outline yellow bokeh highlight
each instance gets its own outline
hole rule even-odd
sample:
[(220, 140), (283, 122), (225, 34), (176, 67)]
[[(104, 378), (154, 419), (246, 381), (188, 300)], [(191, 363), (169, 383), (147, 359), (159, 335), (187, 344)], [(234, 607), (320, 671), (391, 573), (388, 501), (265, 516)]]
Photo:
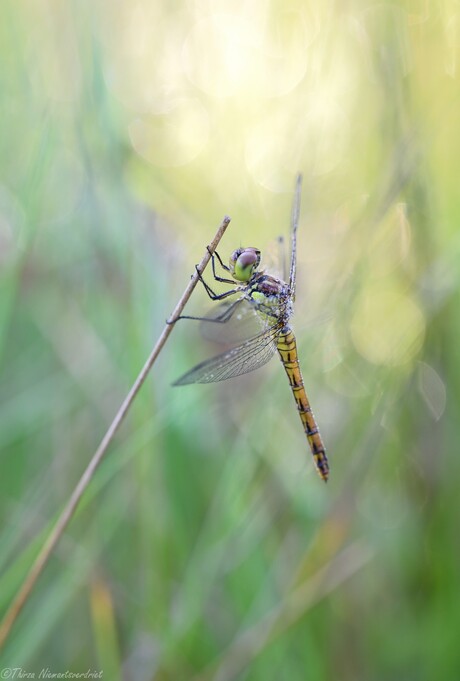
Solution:
[(352, 340), (356, 349), (365, 359), (374, 364), (395, 366), (404, 364), (412, 360), (421, 349), (425, 333), (425, 318), (420, 308), (412, 297), (402, 292), (395, 282), (391, 280), (380, 281), (377, 283), (371, 282), (358, 297), (349, 327)]
[(411, 227), (407, 217), (407, 209), (406, 204), (399, 202), (390, 208), (384, 218), (377, 226), (370, 241), (368, 249), (369, 258), (371, 259), (371, 270), (373, 279), (386, 276), (401, 266), (403, 262), (408, 256), (410, 252), (411, 240)]
[(137, 117), (129, 124), (129, 134), (132, 145), (138, 154), (154, 165), (161, 167), (177, 167), (191, 162), (201, 152), (208, 142), (209, 130), (209, 118), (207, 112), (198, 100), (188, 99), (177, 103), (174, 109), (168, 115), (150, 116), (146, 115)]
[(318, 18), (300, 9), (287, 11), (279, 9), (267, 14), (262, 4), (253, 3), (244, 12), (214, 13), (194, 23), (189, 32), (183, 46), (182, 55), (184, 70), (191, 82), (198, 88), (210, 96), (223, 98), (246, 92), (252, 96), (273, 97), (285, 95), (296, 87), (305, 75), (308, 61), (308, 47), (318, 29)]
[[(169, 8), (142, 0), (119, 6), (114, 13), (109, 2), (101, 0), (97, 7), (101, 48), (104, 54), (103, 73), (107, 88), (125, 109), (122, 125), (133, 149), (145, 161), (159, 168), (175, 168), (190, 165), (190, 173), (209, 174), (210, 191), (217, 193), (222, 186), (231, 187), (226, 200), (238, 200), (254, 184), (276, 193), (290, 192), (294, 175), (300, 168), (313, 177), (335, 172), (346, 156), (359, 70), (359, 50), (353, 35), (336, 24), (325, 7), (312, 2), (292, 2), (288, 6), (257, 1), (249, 3), (192, 1)], [(326, 47), (331, 29), (334, 33), (334, 60), (330, 61)]]

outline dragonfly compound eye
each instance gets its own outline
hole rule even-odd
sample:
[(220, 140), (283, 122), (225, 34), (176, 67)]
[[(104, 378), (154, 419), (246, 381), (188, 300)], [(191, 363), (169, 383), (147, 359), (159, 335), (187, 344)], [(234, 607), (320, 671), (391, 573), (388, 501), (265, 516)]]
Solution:
[(251, 247), (251, 248), (238, 249), (231, 254), (230, 261), (230, 268), (235, 279), (239, 281), (245, 282), (249, 281), (254, 271), (256, 270), (260, 263), (260, 250)]

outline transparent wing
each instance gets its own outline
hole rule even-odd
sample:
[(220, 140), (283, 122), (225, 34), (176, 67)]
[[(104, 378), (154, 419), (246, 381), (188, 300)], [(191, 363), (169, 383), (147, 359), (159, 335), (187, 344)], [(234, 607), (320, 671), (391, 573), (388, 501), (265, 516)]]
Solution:
[(205, 318), (200, 322), (200, 330), (202, 334), (207, 340), (228, 345), (239, 345), (244, 341), (262, 333), (266, 329), (267, 325), (257, 312), (257, 307), (244, 298), (234, 301), (227, 300), (215, 306), (207, 313)]
[(286, 279), (285, 254), (285, 246), (283, 237), (279, 237), (275, 240), (271, 240), (264, 249), (262, 256), (261, 269), (285, 281)]
[(291, 253), (290, 276), (289, 284), (293, 300), (295, 299), (296, 279), (296, 245), (298, 222), (299, 222), (302, 180), (302, 175), (298, 173), (296, 180), (295, 194), (292, 207), (291, 222)]
[(275, 340), (281, 328), (278, 323), (260, 334), (231, 349), (226, 352), (199, 364), (177, 380), (173, 385), (182, 385), (194, 383), (208, 383), (220, 381), (250, 372), (266, 364), (276, 351), (276, 344)]

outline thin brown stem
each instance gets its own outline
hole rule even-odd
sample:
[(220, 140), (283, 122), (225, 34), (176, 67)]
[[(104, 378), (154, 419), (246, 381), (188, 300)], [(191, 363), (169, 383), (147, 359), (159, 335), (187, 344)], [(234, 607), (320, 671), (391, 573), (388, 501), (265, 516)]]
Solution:
[(0, 625), (0, 649), (2, 649), (19, 614), (31, 593), (36, 582), (46, 565), (50, 556), (64, 531), (74, 514), (82, 496), (91, 481), (109, 446), (164, 345), (174, 326), (174, 322), (179, 317), (199, 280), (199, 276), (203, 272), (222, 237), (230, 221), (229, 217), (225, 216), (222, 221), (213, 240), (210, 244), (184, 292), (176, 306), (170, 318), (173, 322), (167, 323), (146, 362), (109, 427), (67, 502), (50, 534), (44, 543)]

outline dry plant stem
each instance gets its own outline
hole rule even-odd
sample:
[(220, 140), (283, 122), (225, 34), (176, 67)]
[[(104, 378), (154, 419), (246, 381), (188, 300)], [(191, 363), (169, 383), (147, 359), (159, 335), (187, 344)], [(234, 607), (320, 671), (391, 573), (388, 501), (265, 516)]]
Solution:
[(171, 315), (172, 323), (167, 323), (146, 362), (108, 429), (101, 442), (76, 486), (50, 534), (41, 549), (31, 568), (0, 625), (0, 650), (4, 646), (13, 625), (23, 607), (57, 543), (74, 514), (81, 498), (127, 413), (172, 330), (174, 326), (174, 322), (183, 310), (193, 291), (199, 279), (198, 273), (203, 272), (223, 235), (230, 221), (229, 217), (225, 216), (197, 269)]

